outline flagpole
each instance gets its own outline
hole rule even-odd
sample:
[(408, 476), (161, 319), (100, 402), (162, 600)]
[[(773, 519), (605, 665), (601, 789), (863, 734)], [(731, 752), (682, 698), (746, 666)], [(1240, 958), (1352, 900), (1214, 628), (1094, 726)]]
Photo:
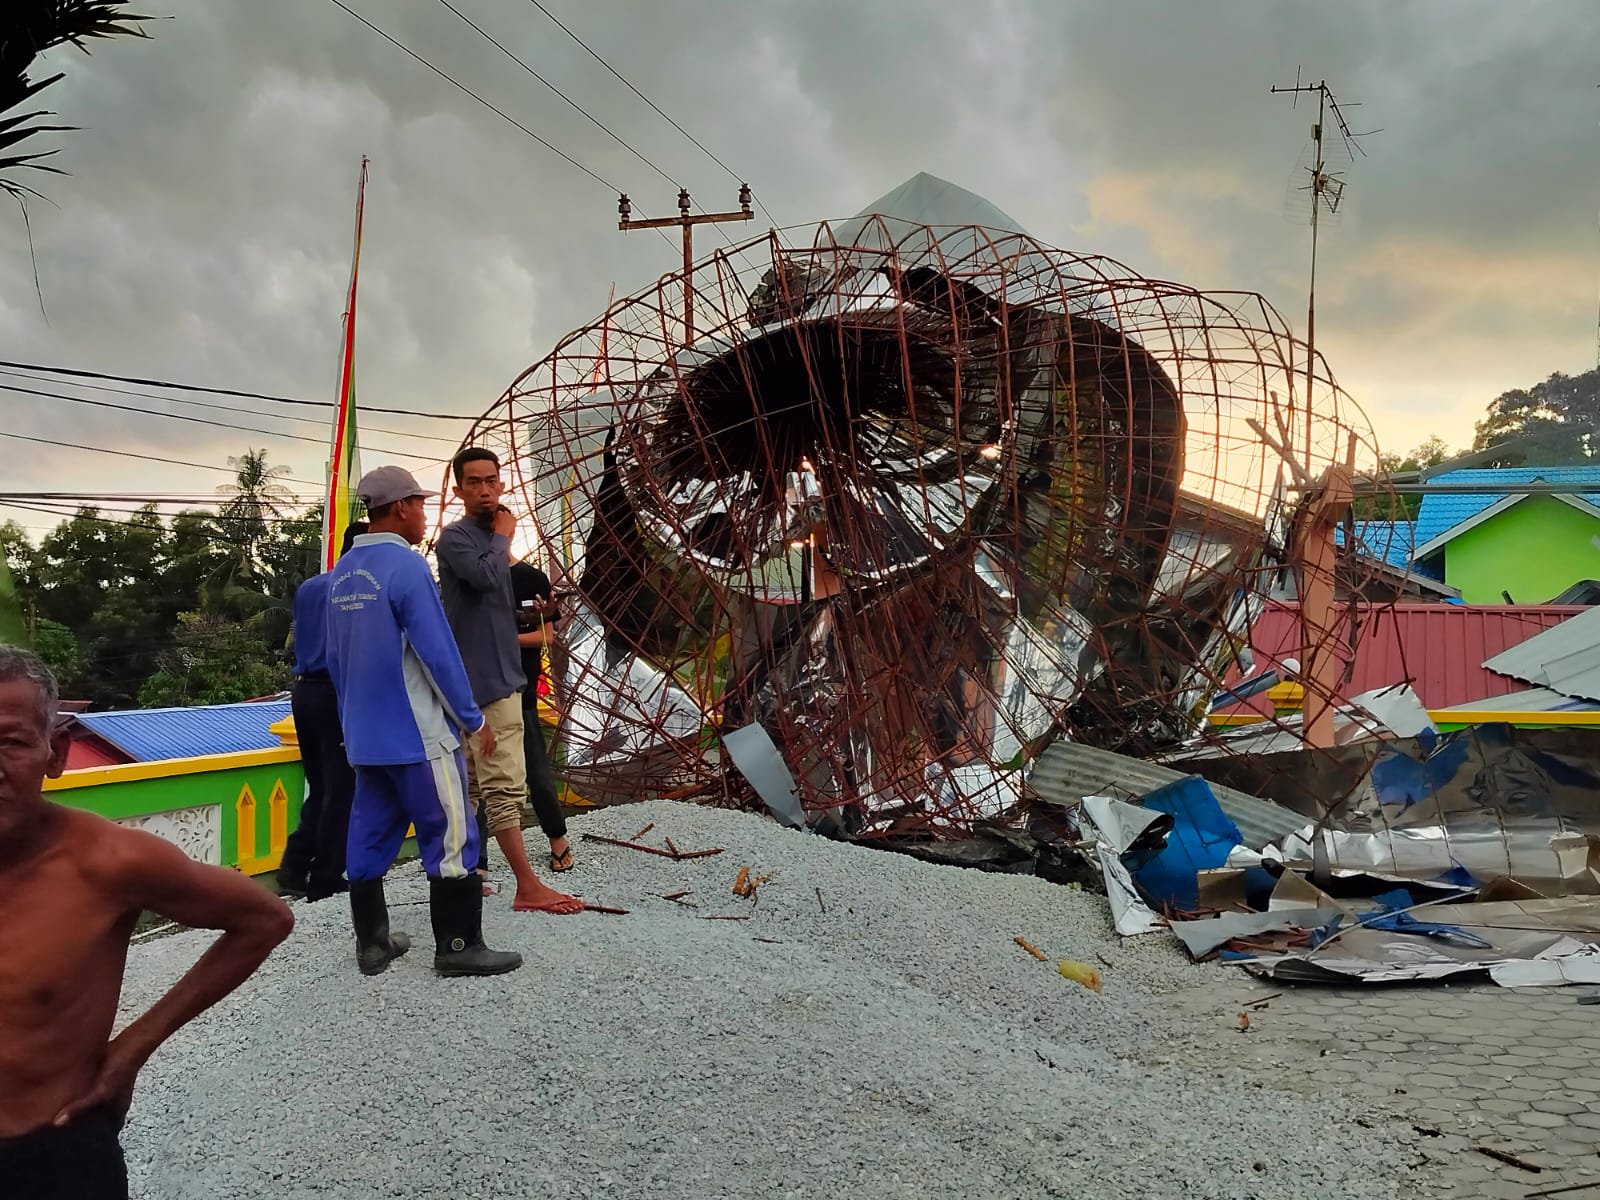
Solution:
[(359, 456), (356, 433), (355, 394), (355, 316), (365, 188), (368, 177), (369, 160), (363, 155), (360, 165), (351, 270), (346, 305), (342, 320), (342, 344), (337, 405), (332, 425), (323, 521), (322, 570), (331, 569), (338, 556), (344, 534), (352, 518), (355, 505), (354, 484), (359, 474)]

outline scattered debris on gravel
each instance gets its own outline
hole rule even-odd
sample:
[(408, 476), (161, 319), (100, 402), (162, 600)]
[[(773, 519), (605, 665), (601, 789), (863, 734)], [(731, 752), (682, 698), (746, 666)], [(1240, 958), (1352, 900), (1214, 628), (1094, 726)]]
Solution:
[[(135, 1197), (576, 1197), (685, 1198), (729, 1194), (793, 1197), (968, 1195), (1320, 1200), (1396, 1196), (1406, 1154), (1393, 1138), (1357, 1124), (1354, 1102), (1330, 1093), (1310, 1103), (1230, 1069), (1233, 1034), (1198, 1040), (1152, 998), (1197, 984), (1205, 974), (1172, 946), (1118, 941), (1101, 898), (1034, 878), (949, 868), (783, 829), (757, 816), (659, 801), (590, 813), (573, 821), (577, 867), (557, 882), (612, 915), (512, 915), (507, 895), (485, 901), (489, 944), (525, 954), (523, 970), (487, 980), (433, 977), (424, 878), (414, 862), (390, 875), (392, 924), (411, 933), (417, 947), (377, 979), (356, 974), (347, 911), (338, 901), (298, 906), (296, 933), (238, 993), (177, 1035), (145, 1070), (124, 1137)], [(131, 949), (123, 1018), (139, 1013), (199, 955), (210, 935), (191, 931)], [(1062, 977), (1061, 962), (1100, 970), (1101, 992)]]

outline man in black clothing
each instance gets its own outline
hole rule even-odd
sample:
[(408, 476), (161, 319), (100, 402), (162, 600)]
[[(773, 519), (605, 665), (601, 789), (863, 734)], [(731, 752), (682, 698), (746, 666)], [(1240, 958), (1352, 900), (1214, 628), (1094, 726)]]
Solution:
[[(296, 678), (291, 695), (291, 709), (308, 787), (297, 827), (287, 840), (277, 874), (279, 892), (286, 897), (316, 901), (349, 890), (345, 880), (346, 850), (356, 776), (347, 758), (336, 693), (327, 667), (326, 630), (332, 572), (325, 571), (304, 581), (296, 591), (293, 604), (294, 671)], [(348, 553), (356, 537), (369, 531), (367, 522), (351, 522), (344, 535), (340, 554)]]
[(531, 803), (541, 827), (550, 842), (550, 868), (554, 873), (572, 869), (573, 859), (555, 780), (537, 710), (537, 688), (542, 669), (541, 654), (562, 618), (558, 608), (553, 604), (551, 582), (542, 570), (526, 562), (516, 562), (510, 568), (518, 616), (518, 638), (524, 669), (528, 682), (522, 693), (526, 771)]

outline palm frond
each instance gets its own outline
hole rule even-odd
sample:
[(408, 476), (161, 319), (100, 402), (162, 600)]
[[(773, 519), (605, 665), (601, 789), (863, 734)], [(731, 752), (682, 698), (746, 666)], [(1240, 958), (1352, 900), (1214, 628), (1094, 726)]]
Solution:
[[(7, 114), (65, 76), (61, 71), (41, 80), (29, 80), (28, 72), (40, 55), (57, 46), (71, 44), (88, 55), (88, 41), (116, 37), (149, 37), (142, 25), (157, 18), (127, 11), (123, 0), (8, 0), (9, 11), (0, 29), (0, 114)], [(27, 123), (54, 114), (45, 109), (0, 118), (0, 148), (13, 146), (44, 133), (73, 131), (74, 126)], [(61, 169), (37, 161), (59, 152), (55, 149), (0, 158), (0, 191), (19, 198), (24, 194), (40, 195), (32, 189), (5, 178), (5, 173), (29, 169), (65, 174)]]

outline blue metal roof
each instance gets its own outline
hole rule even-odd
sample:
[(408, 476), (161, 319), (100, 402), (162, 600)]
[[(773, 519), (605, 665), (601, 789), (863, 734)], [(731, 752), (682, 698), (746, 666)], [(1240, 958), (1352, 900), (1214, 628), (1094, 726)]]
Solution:
[(268, 727), (290, 715), (290, 703), (285, 699), (223, 705), (81, 713), (76, 718), (84, 727), (141, 762), (157, 761), (280, 747), (281, 741)]
[[(1549, 483), (1595, 483), (1597, 492), (1581, 496), (1589, 503), (1600, 507), (1600, 467), (1577, 466), (1573, 467), (1531, 467), (1458, 470), (1433, 477), (1428, 482), (1449, 483), (1483, 483), (1497, 486), (1525, 484), (1541, 481)], [(1513, 493), (1497, 491), (1478, 494), (1428, 494), (1423, 499), (1415, 529), (1415, 546), (1422, 546), (1473, 517)]]
[[(1408, 570), (1414, 544), (1415, 529), (1411, 521), (1355, 521), (1355, 539), (1363, 555), (1380, 560), (1400, 570)], [(1336, 545), (1344, 545), (1344, 530), (1342, 525), (1336, 529)]]

